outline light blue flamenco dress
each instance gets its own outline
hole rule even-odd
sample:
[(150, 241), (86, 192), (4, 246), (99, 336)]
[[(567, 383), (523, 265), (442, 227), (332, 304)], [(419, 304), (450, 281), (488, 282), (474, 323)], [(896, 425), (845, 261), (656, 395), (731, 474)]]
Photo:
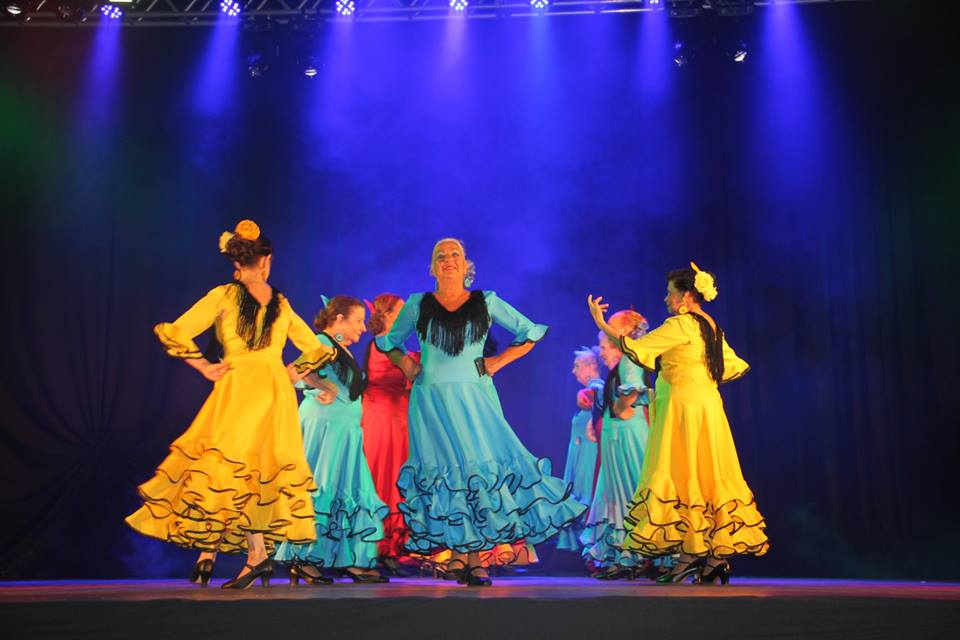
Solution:
[(389, 510), (378, 496), (363, 450), (361, 422), (362, 405), (360, 395), (363, 385), (362, 374), (354, 359), (339, 344), (322, 332), (318, 337), (324, 344), (332, 346), (339, 351), (336, 362), (318, 370), (316, 374), (337, 385), (337, 396), (331, 404), (323, 404), (316, 400), (318, 389), (306, 388), (299, 412), (306, 457), (318, 489), (313, 495), (316, 532), (316, 542), (298, 545), (285, 542), (279, 546), (274, 559), (280, 562), (301, 562), (323, 567), (348, 567), (371, 568), (376, 567), (378, 542), (384, 538), (383, 521)]
[[(625, 537), (624, 516), (640, 479), (649, 431), (643, 407), (648, 401), (648, 390), (643, 378), (643, 369), (624, 356), (616, 368), (612, 369), (605, 385), (604, 417), (600, 440), (600, 469), (593, 499), (580, 540), (583, 545), (582, 557), (604, 568), (637, 566), (643, 563), (643, 557), (638, 553), (622, 550), (621, 546)], [(612, 406), (616, 397), (629, 395), (634, 392), (640, 392), (633, 404), (634, 414), (629, 420), (623, 420), (612, 415)]]
[[(563, 479), (567, 482), (572, 483), (574, 499), (588, 507), (592, 503), (598, 451), (598, 443), (587, 439), (587, 428), (590, 424), (594, 414), (594, 409), (579, 409), (572, 419), (570, 439)], [(561, 531), (558, 536), (557, 549), (579, 551), (582, 545), (579, 540), (583, 530), (583, 521), (578, 521)], [(597, 378), (588, 382), (585, 389), (593, 392), (595, 406), (602, 406), (604, 384), (603, 380)]]
[(409, 403), (410, 456), (399, 473), (398, 486), (404, 501), (399, 505), (409, 531), (407, 550), (427, 555), (447, 548), (465, 554), (523, 540), (528, 544), (542, 543), (580, 516), (586, 508), (571, 497), (572, 485), (552, 476), (550, 460), (535, 457), (523, 446), (504, 416), (494, 383), (483, 367), (483, 345), (492, 321), (514, 334), (513, 346), (541, 340), (548, 327), (533, 323), (492, 292), (474, 290), (466, 303), (452, 313), (441, 306), (431, 292), (409, 296), (390, 332), (375, 341), (380, 351), (405, 350), (404, 343), (415, 331), (420, 341), (422, 370), (412, 387)]

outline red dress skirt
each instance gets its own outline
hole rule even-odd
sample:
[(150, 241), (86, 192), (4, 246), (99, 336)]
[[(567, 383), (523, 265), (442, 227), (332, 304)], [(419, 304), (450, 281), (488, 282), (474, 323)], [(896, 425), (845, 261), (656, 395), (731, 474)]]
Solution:
[[(368, 382), (362, 398), (362, 414), (363, 448), (378, 496), (388, 505), (389, 514), (384, 521), (384, 537), (378, 547), (378, 555), (382, 557), (397, 557), (405, 555), (406, 528), (398, 507), (401, 497), (396, 483), (401, 469), (408, 456), (408, 405), (410, 386), (402, 372), (381, 352), (372, 347), (367, 353), (367, 368)], [(419, 353), (410, 353), (412, 357), (419, 360)]]

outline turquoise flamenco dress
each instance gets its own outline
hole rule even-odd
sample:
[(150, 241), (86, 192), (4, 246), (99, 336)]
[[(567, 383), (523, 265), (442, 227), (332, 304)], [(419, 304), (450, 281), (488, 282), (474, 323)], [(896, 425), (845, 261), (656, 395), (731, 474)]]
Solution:
[[(624, 517), (641, 475), (649, 430), (643, 407), (648, 401), (648, 390), (643, 378), (643, 369), (624, 356), (609, 375), (604, 388), (604, 421), (600, 441), (601, 463), (593, 499), (580, 540), (583, 545), (582, 557), (606, 569), (614, 566), (633, 567), (643, 563), (643, 557), (636, 551), (626, 551), (621, 548), (626, 534)], [(616, 397), (629, 395), (634, 392), (640, 392), (633, 404), (634, 413), (627, 421), (612, 415), (612, 407)]]
[(354, 359), (338, 344), (324, 333), (317, 335), (323, 344), (334, 347), (338, 352), (337, 362), (317, 370), (318, 375), (337, 385), (337, 396), (331, 404), (323, 404), (316, 400), (319, 390), (306, 387), (299, 411), (306, 457), (318, 489), (313, 495), (313, 508), (315, 515), (316, 541), (308, 544), (282, 543), (274, 559), (280, 562), (301, 562), (323, 567), (345, 567), (375, 568), (377, 560), (377, 545), (384, 538), (383, 520), (390, 510), (378, 496), (363, 450), (363, 433), (361, 427), (362, 404), (360, 396), (363, 385), (362, 374)]
[(533, 323), (492, 292), (475, 290), (461, 307), (451, 312), (441, 306), (432, 293), (411, 294), (389, 333), (376, 339), (376, 347), (384, 352), (405, 349), (404, 342), (416, 332), (421, 348), (421, 372), (412, 387), (409, 403), (410, 456), (400, 472), (398, 486), (404, 499), (400, 505), (409, 533), (407, 550), (427, 555), (447, 548), (460, 553), (478, 552), (522, 540), (531, 545), (543, 542), (579, 517), (586, 509), (571, 496), (572, 486), (551, 475), (550, 460), (535, 457), (523, 446), (504, 416), (495, 386), (483, 366), (483, 346), (492, 321), (514, 334), (513, 346), (541, 340), (548, 327)]
[[(593, 409), (579, 409), (571, 421), (571, 433), (563, 479), (567, 482), (572, 483), (574, 499), (588, 507), (592, 503), (598, 451), (598, 443), (587, 438), (587, 429), (593, 416)], [(579, 551), (582, 545), (579, 540), (583, 530), (583, 522), (577, 522), (563, 530), (558, 536), (557, 549)], [(588, 382), (586, 389), (593, 392), (596, 403), (602, 404), (604, 384), (603, 380), (597, 378)]]

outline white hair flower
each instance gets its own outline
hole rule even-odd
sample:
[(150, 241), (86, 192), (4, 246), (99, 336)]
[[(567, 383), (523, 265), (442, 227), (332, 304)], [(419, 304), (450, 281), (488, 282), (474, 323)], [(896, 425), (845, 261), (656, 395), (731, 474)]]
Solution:
[(694, 285), (696, 289), (703, 297), (705, 301), (712, 301), (717, 297), (718, 293), (713, 276), (709, 272), (701, 271), (695, 263), (691, 262), (690, 264), (695, 273)]

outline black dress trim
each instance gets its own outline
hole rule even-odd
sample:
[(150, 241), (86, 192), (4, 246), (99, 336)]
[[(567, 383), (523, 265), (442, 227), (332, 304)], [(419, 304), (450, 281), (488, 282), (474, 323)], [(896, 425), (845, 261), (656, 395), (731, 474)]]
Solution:
[(416, 325), (417, 334), (421, 341), (426, 341), (450, 356), (456, 356), (463, 352), (466, 345), (482, 342), (490, 329), (491, 319), (483, 291), (473, 290), (466, 302), (453, 312), (443, 307), (431, 292), (425, 293), (420, 302), (419, 316)]
[(236, 332), (240, 338), (244, 340), (250, 350), (261, 350), (270, 344), (273, 325), (279, 316), (282, 295), (276, 288), (272, 288), (272, 294), (263, 317), (262, 324), (258, 329), (256, 321), (261, 305), (244, 284), (237, 282), (232, 283), (237, 289), (238, 317), (236, 325)]
[(344, 385), (348, 387), (350, 400), (355, 401), (360, 397), (366, 386), (366, 378), (355, 358), (341, 345), (333, 338), (324, 332), (323, 335), (328, 338), (332, 346), (337, 352), (337, 357), (329, 366)]

